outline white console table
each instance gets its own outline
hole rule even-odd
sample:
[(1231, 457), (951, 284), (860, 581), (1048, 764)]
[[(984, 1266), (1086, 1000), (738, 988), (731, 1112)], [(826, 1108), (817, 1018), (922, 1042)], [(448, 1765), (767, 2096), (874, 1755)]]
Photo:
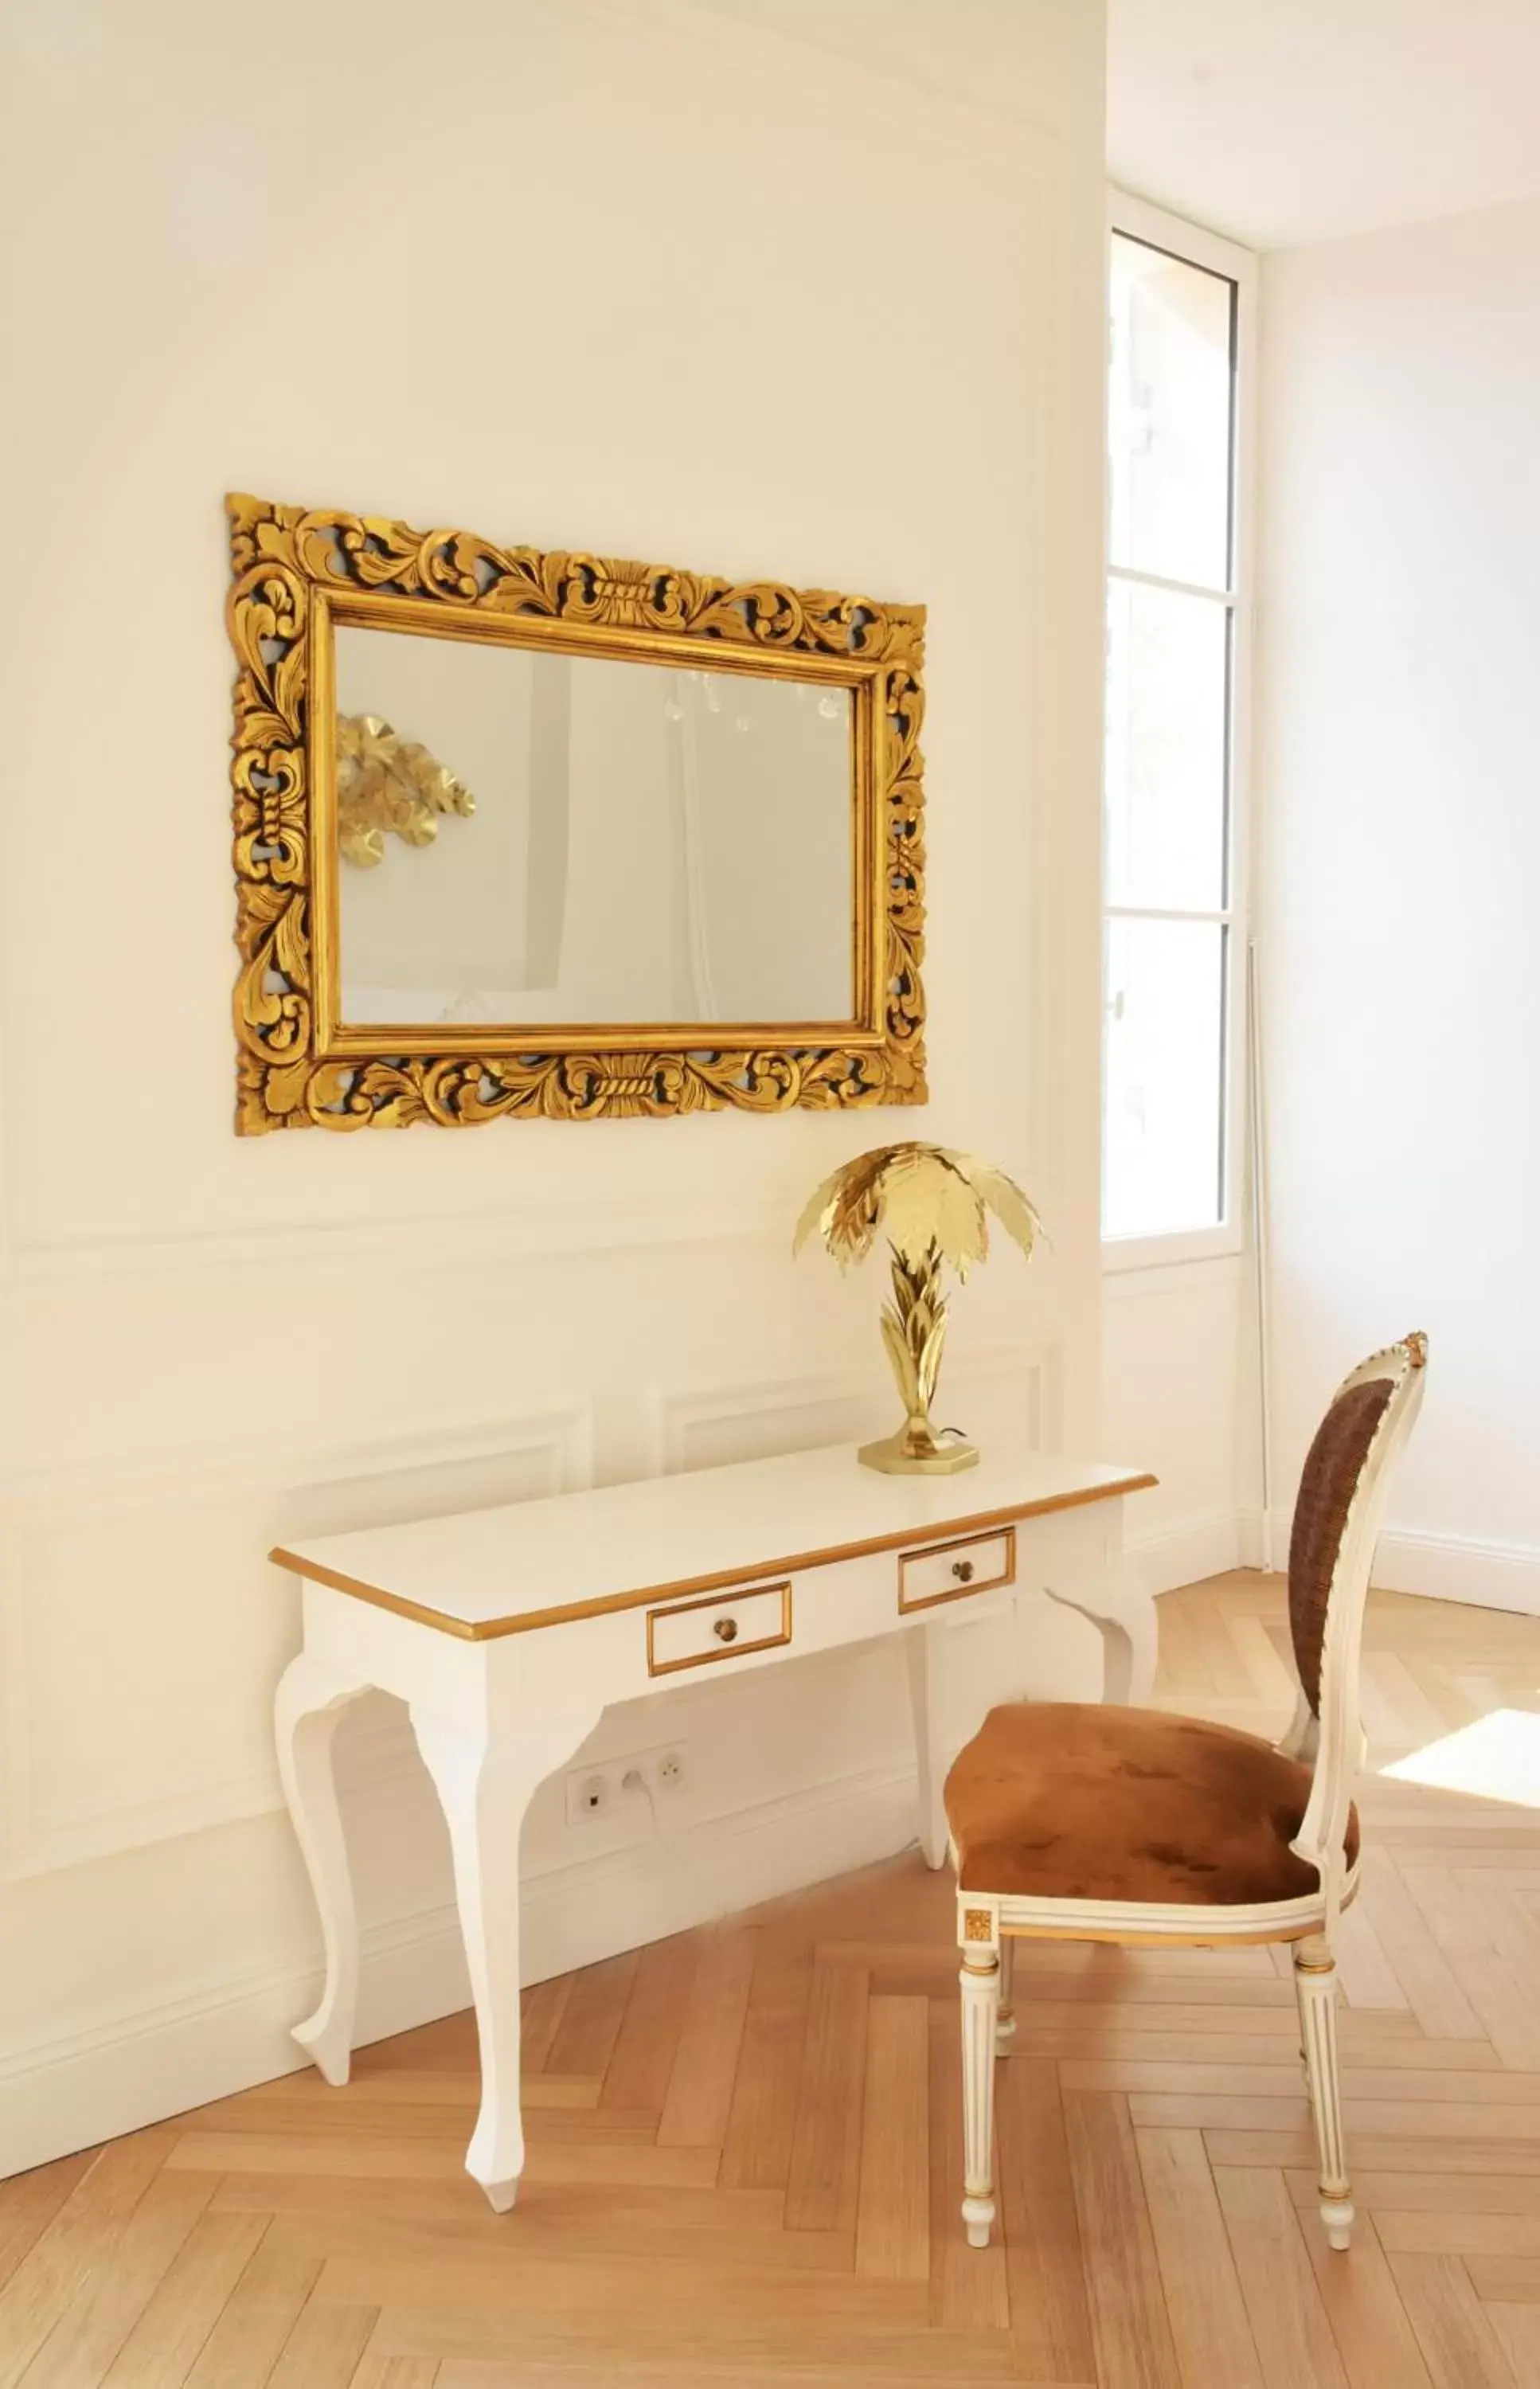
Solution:
[(358, 1979), (357, 1927), (331, 1757), (335, 1725), (349, 1702), (376, 1687), (401, 1698), (444, 1809), (478, 2029), (483, 2099), (465, 2164), (497, 2210), (513, 2204), (524, 2155), (519, 2098), (519, 1830), (533, 1790), (575, 1754), (609, 1704), (655, 1693), (698, 1667), (758, 1668), (897, 1630), (906, 1636), (918, 1755), (920, 1845), (933, 1868), (947, 1856), (940, 1787), (961, 1737), (939, 1729), (949, 1623), (988, 1603), (1014, 1616), (1015, 1680), (992, 1684), (983, 1706), (1030, 1686), (1032, 1642), (1044, 1595), (1082, 1611), (1103, 1634), (1106, 1699), (1139, 1700), (1147, 1691), (1153, 1660), (1153, 1603), (1121, 1567), (1122, 1497), (1155, 1482), (1147, 1475), (997, 1447), (959, 1476), (885, 1476), (859, 1466), (850, 1445), (319, 1539), (274, 1552), (275, 1564), (303, 1578), (304, 1642), (276, 1695), (277, 1744), (284, 1785), (323, 1919), (326, 1970), (323, 1999), (294, 2036), (332, 2084), (348, 2079)]

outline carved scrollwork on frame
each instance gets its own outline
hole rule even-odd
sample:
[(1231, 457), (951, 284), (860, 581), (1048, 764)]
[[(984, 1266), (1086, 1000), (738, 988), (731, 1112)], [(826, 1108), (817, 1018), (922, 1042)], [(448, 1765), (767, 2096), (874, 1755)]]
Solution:
[[(923, 1103), (926, 1098), (923, 1032), (923, 609), (767, 581), (737, 583), (656, 565), (495, 544), (460, 530), (419, 532), (388, 518), (287, 506), (237, 494), (227, 499), (233, 573), (226, 611), (236, 658), (233, 769), (237, 926), (238, 1131), (476, 1124), (494, 1118), (663, 1117), (725, 1106), (757, 1112)], [(797, 658), (836, 661), (866, 725), (857, 741), (855, 947), (859, 1017), (847, 1039), (813, 1045), (785, 1043), (774, 1024), (719, 1038), (710, 1023), (649, 1048), (646, 1029), (588, 1027), (558, 1051), (541, 1032), (485, 1027), (380, 1039), (330, 1017), (338, 978), (334, 909), (317, 897), (325, 883), (318, 840), (337, 837), (337, 794), (317, 785), (336, 760), (312, 715), (319, 644), (352, 607), (356, 617), (419, 628), (452, 617), (456, 635), (528, 642), (536, 625), (550, 624), (572, 653), (590, 632), (605, 654), (637, 661), (782, 658), (794, 678)], [(795, 888), (767, 896), (795, 902)]]

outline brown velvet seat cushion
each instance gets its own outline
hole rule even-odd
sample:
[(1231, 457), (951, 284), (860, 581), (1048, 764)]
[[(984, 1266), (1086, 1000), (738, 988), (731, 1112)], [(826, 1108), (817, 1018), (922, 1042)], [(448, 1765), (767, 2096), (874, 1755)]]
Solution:
[[(1021, 1703), (997, 1706), (956, 1761), (945, 1782), (945, 1808), (959, 1858), (959, 1885), (978, 1892), (1152, 1903), (1254, 1904), (1306, 1896), (1319, 1886), (1315, 1868), (1290, 1851), (1308, 1798), (1312, 1769), (1238, 1730), (1159, 1712), (1103, 1706)], [(1358, 1821), (1352, 1811), (1345, 1840), (1349, 1864), (1357, 1857)]]

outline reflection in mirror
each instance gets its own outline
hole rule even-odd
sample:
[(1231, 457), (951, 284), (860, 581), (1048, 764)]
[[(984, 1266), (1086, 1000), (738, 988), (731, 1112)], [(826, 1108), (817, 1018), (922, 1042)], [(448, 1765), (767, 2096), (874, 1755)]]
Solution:
[(339, 625), (336, 632), (342, 1018), (349, 1023), (621, 1024), (837, 1022), (853, 1016), (852, 724), (850, 689), (826, 682), (632, 662)]

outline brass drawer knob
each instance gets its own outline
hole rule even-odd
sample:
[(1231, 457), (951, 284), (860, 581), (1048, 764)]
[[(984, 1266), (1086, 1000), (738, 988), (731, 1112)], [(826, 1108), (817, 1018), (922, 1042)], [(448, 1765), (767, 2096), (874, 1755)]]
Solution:
[(738, 1632), (737, 1621), (732, 1616), (722, 1616), (715, 1621), (713, 1629), (717, 1637), (724, 1643), (731, 1643), (736, 1639)]
[(964, 1583), (971, 1581), (974, 1573), (974, 1565), (971, 1560), (960, 1560), (953, 1563), (951, 1572), (956, 1578)]

